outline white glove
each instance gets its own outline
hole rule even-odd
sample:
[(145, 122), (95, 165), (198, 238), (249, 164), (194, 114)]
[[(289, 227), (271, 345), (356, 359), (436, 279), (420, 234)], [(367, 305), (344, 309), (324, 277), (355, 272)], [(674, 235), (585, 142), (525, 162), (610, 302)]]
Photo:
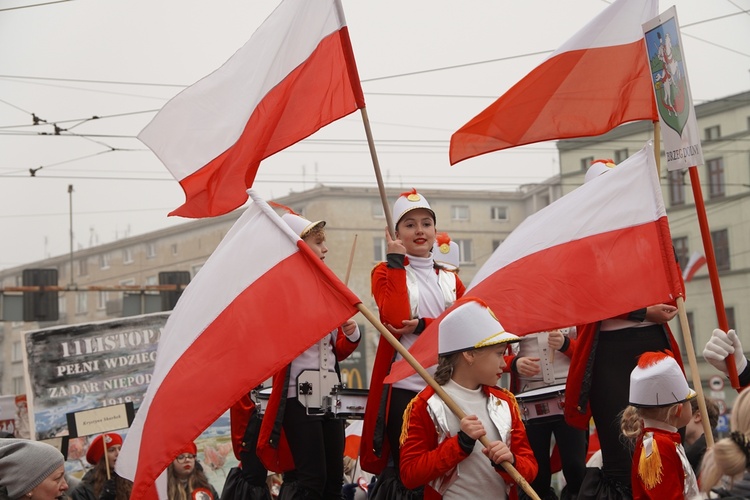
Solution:
[(743, 372), (747, 365), (747, 360), (744, 355), (744, 352), (739, 339), (733, 328), (726, 333), (720, 329), (715, 329), (712, 334), (703, 351), (703, 356), (705, 360), (719, 370), (728, 375), (725, 359), (731, 353), (735, 354), (735, 363), (738, 374)]

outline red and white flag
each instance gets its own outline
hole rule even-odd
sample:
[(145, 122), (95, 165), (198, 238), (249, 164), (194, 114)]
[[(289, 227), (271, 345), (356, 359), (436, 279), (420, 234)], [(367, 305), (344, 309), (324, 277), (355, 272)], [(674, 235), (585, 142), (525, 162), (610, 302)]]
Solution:
[(239, 207), (247, 200), (246, 189), (252, 185), (262, 160), (307, 137), (326, 125), (361, 108), (365, 105), (344, 15), (339, 0), (283, 0), (252, 36), (248, 42), (217, 70), (183, 91), (167, 103), (138, 136), (160, 159), (181, 185), (187, 201), (169, 214), (195, 218), (221, 215)]
[[(159, 343), (154, 371), (149, 387), (126, 438), (116, 465), (118, 474), (134, 481), (132, 499), (158, 499), (155, 481), (185, 446), (199, 435), (241, 397), (355, 314), (360, 301), (262, 199), (249, 190), (253, 202), (228, 233), (183, 293), (168, 321)], [(166, 499), (165, 492), (160, 490), (160, 497)]]
[(490, 152), (527, 144), (550, 140), (600, 135), (623, 123), (638, 120), (657, 120), (658, 116), (654, 101), (651, 74), (645, 54), (642, 25), (658, 14), (658, 0), (616, 0), (541, 64), (487, 108), (452, 135), (449, 154), (451, 164)]
[(683, 281), (688, 282), (692, 280), (694, 276), (701, 267), (707, 263), (706, 257), (701, 252), (697, 251), (692, 253), (690, 257), (688, 262), (683, 271)]
[[(507, 331), (519, 335), (599, 321), (655, 304), (669, 302), (684, 294), (674, 253), (652, 147), (649, 145), (606, 173), (597, 177), (524, 220), (495, 251), (480, 269), (463, 297), (477, 297), (486, 302)], [(431, 366), (437, 363), (437, 319), (421, 335), (410, 351), (423, 366)], [(408, 364), (399, 360), (385, 382), (394, 382), (414, 372)]]

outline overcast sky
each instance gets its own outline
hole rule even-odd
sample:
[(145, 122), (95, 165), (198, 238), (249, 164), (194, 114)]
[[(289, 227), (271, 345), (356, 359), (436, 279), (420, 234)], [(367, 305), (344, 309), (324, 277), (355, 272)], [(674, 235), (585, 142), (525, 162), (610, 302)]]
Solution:
[[(216, 69), (249, 39), (254, 30), (278, 4), (278, 0), (72, 0), (66, 1), (0, 0), (0, 269), (69, 252), (71, 184), (75, 250), (185, 222), (165, 215), (185, 200), (180, 187), (154, 155), (135, 137), (164, 103), (182, 89)], [(451, 134), (503, 93), (608, 5), (603, 0), (342, 0), (345, 11), (386, 186), (512, 190), (520, 183), (541, 181), (559, 172), (554, 142), (489, 154), (449, 167), (447, 150)], [(750, 0), (678, 0), (661, 2), (661, 13), (676, 4), (693, 98), (700, 103), (750, 90)], [(262, 163), (255, 186), (263, 197), (277, 197), (312, 187), (316, 184), (376, 186), (360, 114), (355, 113)], [(600, 76), (605, 83), (608, 68), (601, 68)]]

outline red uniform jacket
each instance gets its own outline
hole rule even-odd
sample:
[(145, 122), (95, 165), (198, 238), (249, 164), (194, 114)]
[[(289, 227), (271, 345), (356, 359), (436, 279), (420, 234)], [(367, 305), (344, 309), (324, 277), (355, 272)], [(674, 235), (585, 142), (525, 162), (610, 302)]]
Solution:
[[(286, 403), (287, 397), (289, 365), (273, 376), (272, 391), (263, 418), (256, 452), (260, 460), (268, 470), (280, 473), (295, 469), (291, 453), (282, 427), (283, 417), (283, 409)], [(352, 342), (345, 336), (341, 327), (339, 327), (334, 350), (338, 362), (346, 358), (358, 347), (358, 342)], [(236, 406), (241, 404), (241, 401)]]
[(638, 439), (633, 457), (633, 464), (631, 472), (631, 481), (634, 500), (656, 499), (661, 500), (685, 500), (684, 489), (686, 477), (684, 467), (676, 448), (682, 442), (679, 434), (656, 428), (647, 428), (642, 432), (653, 432), (656, 445), (661, 463), (660, 481), (652, 488), (648, 490), (639, 474), (639, 462), (643, 449), (643, 442), (642, 435)]
[[(414, 488), (425, 484), (424, 500), (442, 499), (440, 494), (429, 486), (429, 482), (446, 474), (468, 456), (459, 445), (457, 435), (447, 439), (438, 444), (438, 434), (435, 429), (435, 425), (427, 409), (427, 401), (435, 393), (428, 385), (412, 402), (408, 410), (409, 414), (405, 419), (404, 433), (402, 437), (400, 473), (402, 481), (407, 488)], [(527, 482), (531, 482), (536, 476), (538, 469), (537, 463), (527, 438), (525, 429), (516, 400), (510, 392), (496, 387), (482, 386), (486, 395), (492, 394), (510, 404), (512, 419), (512, 442), (507, 443), (515, 459), (514, 467)], [(509, 498), (513, 500), (518, 498), (515, 484), (511, 476), (499, 467), (496, 472), (501, 475), (507, 485), (512, 485)]]
[[(379, 474), (386, 467), (391, 447), (384, 435), (384, 429), (377, 430), (379, 413), (383, 419), (389, 409), (380, 406), (383, 395), (383, 381), (388, 374), (396, 351), (387, 341), (380, 341), (378, 346), (371, 376), (363, 426), (363, 430), (360, 449), (360, 464), (362, 469), (374, 474)], [(383, 261), (371, 271), (371, 290), (379, 310), (381, 323), (400, 327), (403, 320), (411, 319), (411, 310), (406, 280), (406, 271), (403, 267), (399, 268), (390, 267)], [(466, 288), (456, 274), (456, 299), (461, 298)], [(378, 447), (374, 441), (376, 432), (383, 437), (382, 445)], [(425, 327), (429, 325), (434, 318), (423, 318)], [(404, 257), (404, 265), (408, 265), (408, 258)]]

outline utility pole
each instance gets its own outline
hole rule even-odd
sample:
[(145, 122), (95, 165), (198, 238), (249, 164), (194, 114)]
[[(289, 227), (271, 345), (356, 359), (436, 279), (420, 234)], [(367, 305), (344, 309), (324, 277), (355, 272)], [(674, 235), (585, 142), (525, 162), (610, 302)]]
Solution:
[(73, 232), (73, 195), (72, 197), (73, 189), (73, 185), (69, 184), (68, 188), (69, 198), (69, 214), (70, 236), (69, 234), (70, 242), (70, 269), (69, 284), (71, 287), (74, 286), (73, 275), (74, 277), (73, 260), (74, 235)]

